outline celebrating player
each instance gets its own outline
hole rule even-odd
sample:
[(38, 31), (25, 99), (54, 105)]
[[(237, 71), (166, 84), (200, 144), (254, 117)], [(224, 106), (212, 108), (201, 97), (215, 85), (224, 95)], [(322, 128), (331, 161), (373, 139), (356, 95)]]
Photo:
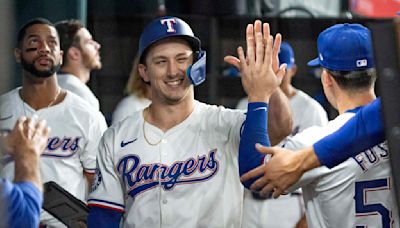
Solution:
[[(354, 227), (358, 226), (379, 227), (399, 227), (398, 211), (395, 201), (394, 191), (391, 187), (392, 178), (386, 141), (370, 149), (360, 153), (331, 169), (322, 167), (306, 172), (300, 180), (288, 190), (292, 190), (302, 186), (307, 212), (307, 219), (309, 227)], [(318, 42), (319, 57), (308, 64), (314, 66), (319, 65), (323, 67), (321, 81), (326, 95), (330, 103), (338, 110), (340, 115), (323, 128), (315, 127), (307, 129), (285, 142), (285, 148), (296, 149), (311, 145), (319, 139), (337, 130), (359, 111), (360, 107), (368, 104), (375, 99), (374, 84), (376, 77), (370, 32), (367, 28), (358, 24), (338, 24), (325, 30), (319, 35)], [(274, 188), (264, 175), (252, 184), (251, 189), (256, 190), (261, 190), (261, 194), (266, 194)], [(242, 177), (243, 180), (256, 177), (265, 172), (263, 165)]]
[[(99, 227), (119, 227), (122, 217), (122, 227), (240, 227), (242, 214), (243, 190), (238, 177), (238, 157), (240, 132), (245, 116), (243, 112), (205, 104), (194, 99), (194, 85), (200, 84), (205, 78), (206, 53), (201, 49), (199, 39), (195, 37), (189, 25), (179, 18), (167, 16), (153, 20), (143, 31), (139, 44), (140, 65), (139, 70), (141, 77), (151, 85), (152, 103), (146, 110), (139, 111), (108, 129), (100, 142), (95, 182), (89, 198), (90, 211), (88, 221), (88, 226)], [(240, 59), (227, 58), (242, 70), (242, 84), (249, 94), (250, 104), (260, 109), (251, 111), (266, 115), (267, 107), (266, 103), (277, 88), (284, 73), (284, 69), (272, 69), (272, 55), (277, 58), (280, 36), (272, 49), (272, 38), (267, 30), (267, 24), (264, 25), (264, 39), (261, 30), (261, 22), (257, 21), (254, 26), (250, 24), (247, 29), (247, 43), (249, 58), (245, 59), (243, 49), (239, 48)], [(276, 105), (277, 113), (268, 113), (278, 127), (270, 131), (271, 137), (277, 141), (290, 132), (290, 112), (283, 94), (278, 94), (277, 98), (271, 98), (270, 106)]]
[[(54, 181), (78, 198), (84, 201), (86, 193), (85, 184), (86, 178), (90, 183), (93, 177), (98, 143), (106, 126), (105, 120), (97, 110), (92, 109), (78, 96), (59, 87), (57, 80), (56, 72), (59, 68), (62, 61), (62, 52), (60, 48), (58, 34), (53, 24), (44, 19), (37, 18), (28, 22), (19, 30), (17, 46), (15, 50), (15, 57), (22, 67), (22, 86), (15, 89), (5, 94), (0, 97), (0, 130), (10, 130), (19, 117), (36, 115), (47, 121), (52, 130), (49, 136), (48, 143), (40, 159), (40, 165), (43, 182)], [(14, 163), (11, 159), (5, 158), (6, 163), (1, 174), (9, 179), (13, 179), (14, 169)], [(57, 222), (43, 215), (40, 220), (46, 224), (53, 224)]]

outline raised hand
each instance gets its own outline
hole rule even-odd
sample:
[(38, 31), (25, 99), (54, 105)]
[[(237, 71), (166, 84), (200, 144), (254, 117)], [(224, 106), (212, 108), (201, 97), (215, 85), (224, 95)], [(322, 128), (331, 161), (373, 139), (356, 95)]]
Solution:
[(233, 56), (226, 56), (224, 59), (227, 63), (232, 64), (240, 70), (242, 77), (242, 84), (249, 98), (249, 102), (263, 101), (268, 102), (271, 95), (280, 84), (285, 73), (286, 64), (279, 67), (278, 55), (281, 41), (281, 35), (277, 34), (274, 43), (273, 38), (270, 34), (269, 24), (267, 23), (261, 24), (261, 20), (256, 20), (254, 24), (248, 24), (246, 31), (246, 40), (247, 50), (246, 57), (242, 47), (237, 48), (239, 59)]

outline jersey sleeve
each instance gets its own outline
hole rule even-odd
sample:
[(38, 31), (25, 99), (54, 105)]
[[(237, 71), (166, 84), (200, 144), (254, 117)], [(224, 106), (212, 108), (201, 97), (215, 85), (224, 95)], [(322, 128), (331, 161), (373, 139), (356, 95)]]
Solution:
[(104, 131), (106, 130), (107, 126), (104, 118), (100, 112), (97, 112), (95, 116), (97, 117), (93, 119), (93, 120), (91, 124), (89, 125), (89, 129), (87, 141), (83, 151), (82, 152), (80, 156), (81, 161), (85, 172), (94, 174), (96, 167), (96, 156), (98, 149), (98, 145)]
[(383, 123), (381, 113), (381, 104), (380, 99), (376, 99), (375, 101), (359, 110), (354, 117), (349, 120), (344, 126), (334, 133), (325, 137), (313, 145), (316, 154), (321, 164), (331, 168), (341, 163), (351, 156), (355, 155), (384, 141), (385, 140)]
[(42, 205), (43, 199), (42, 194), (38, 188), (29, 182), (19, 182), (14, 184), (6, 180), (0, 180), (0, 199), (2, 206), (6, 205), (2, 202), (6, 202), (8, 206), (6, 211), (8, 223), (9, 227), (38, 227), (39, 223), (40, 211)]
[(116, 172), (116, 168), (114, 167), (113, 156), (113, 145), (110, 143), (114, 141), (113, 129), (108, 129), (105, 133), (99, 145), (99, 149), (97, 159), (96, 171), (91, 191), (88, 201), (88, 206), (95, 207), (105, 208), (113, 210), (119, 212), (124, 212), (125, 207), (124, 196), (124, 192), (119, 178)]

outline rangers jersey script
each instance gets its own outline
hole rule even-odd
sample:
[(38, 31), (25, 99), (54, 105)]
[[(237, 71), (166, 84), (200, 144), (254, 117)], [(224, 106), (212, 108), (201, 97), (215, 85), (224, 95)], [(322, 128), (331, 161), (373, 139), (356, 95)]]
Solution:
[[(302, 187), (304, 200), (307, 211), (307, 220), (309, 227), (321, 228), (330, 227), (399, 227), (399, 222), (398, 211), (395, 198), (389, 161), (389, 154), (386, 143), (382, 143), (351, 158), (331, 169), (324, 167), (317, 168), (305, 173), (299, 182), (293, 186), (291, 190)], [(335, 131), (348, 121), (355, 113), (347, 112), (330, 121), (326, 127), (312, 127), (298, 134), (286, 142), (285, 147), (293, 150), (302, 148), (310, 145), (327, 135)]]
[[(29, 116), (37, 115), (38, 117), (47, 121), (47, 125), (51, 128), (47, 146), (41, 157), (40, 163), (42, 182), (55, 181), (66, 190), (81, 200), (85, 201), (86, 192), (85, 185), (86, 179), (83, 172), (94, 173), (96, 165), (95, 158), (96, 160), (97, 147), (102, 135), (106, 128), (106, 124), (104, 118), (99, 112), (89, 107), (87, 103), (73, 93), (68, 92), (63, 102), (53, 106), (35, 111), (19, 97), (19, 87), (5, 94), (0, 97), (0, 127), (3, 132), (12, 129), (17, 119), (21, 116)], [(4, 166), (1, 175), (9, 180), (13, 180), (14, 170), (14, 163), (10, 157), (3, 157)]]
[(194, 110), (183, 122), (165, 132), (144, 121), (142, 111), (138, 112), (113, 126), (106, 131), (100, 143), (95, 181), (88, 201), (90, 206), (95, 206), (113, 209), (124, 213), (124, 222), (123, 227), (241, 227), (243, 196), (243, 188), (239, 180), (238, 161), (238, 153), (240, 134), (240, 129), (245, 118), (243, 112), (205, 104), (196, 101)]

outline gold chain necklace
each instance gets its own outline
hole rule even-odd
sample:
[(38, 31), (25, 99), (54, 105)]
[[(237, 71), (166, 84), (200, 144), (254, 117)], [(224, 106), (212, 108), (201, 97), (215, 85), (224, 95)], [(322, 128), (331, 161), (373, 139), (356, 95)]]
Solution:
[[(147, 143), (152, 146), (156, 146), (157, 145), (161, 142), (162, 142), (162, 137), (158, 142), (154, 143), (150, 142), (146, 136), (145, 127), (145, 123), (146, 121), (144, 117), (143, 118), (143, 132), (144, 138)], [(147, 109), (144, 110), (144, 111), (145, 112)]]
[[(61, 92), (61, 88), (59, 86), (57, 89), (57, 92), (55, 96), (49, 103), (46, 108), (47, 108), (54, 104), (54, 103), (57, 99)], [(26, 116), (25, 105), (25, 101), (23, 100), (25, 100), (22, 90), (20, 94), (23, 106), (24, 115)]]

